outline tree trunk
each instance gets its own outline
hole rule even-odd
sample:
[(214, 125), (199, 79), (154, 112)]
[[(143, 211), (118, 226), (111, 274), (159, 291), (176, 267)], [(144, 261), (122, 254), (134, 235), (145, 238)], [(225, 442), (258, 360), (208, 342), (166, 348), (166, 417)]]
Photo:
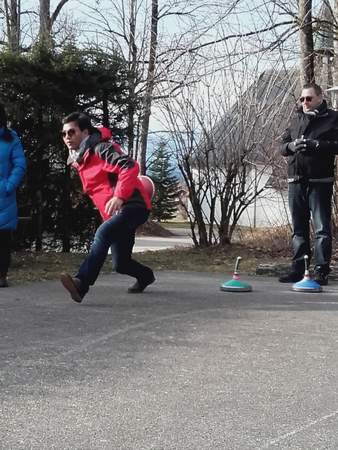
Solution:
[(52, 37), (52, 27), (63, 7), (69, 0), (60, 0), (55, 9), (52, 15), (51, 13), (50, 4), (50, 0), (39, 0), (40, 4), (39, 17), (39, 41), (48, 48), (51, 48), (53, 44)]
[(205, 223), (204, 224), (203, 214), (202, 210), (200, 206), (200, 202), (198, 200), (198, 196), (195, 190), (195, 186), (192, 184), (189, 189), (189, 196), (191, 204), (193, 209), (194, 215), (194, 219), (198, 229), (199, 238), (198, 242), (201, 247), (206, 247), (209, 245), (208, 240), (208, 236)]
[(154, 87), (155, 69), (157, 45), (158, 21), (158, 0), (152, 0), (151, 34), (150, 45), (150, 50), (146, 88), (143, 105), (143, 112), (141, 128), (141, 136), (140, 151), (138, 155), (138, 161), (140, 165), (140, 170), (143, 175), (146, 171), (146, 154), (148, 138), (149, 124), (153, 91)]
[[(43, 182), (41, 174), (43, 173), (43, 150), (40, 143), (37, 147), (37, 153), (36, 164), (39, 171), (37, 174), (37, 188), (35, 200), (35, 237), (35, 251), (41, 251), (42, 249), (43, 225)], [(40, 107), (37, 120), (38, 124), (38, 129), (43, 130), (43, 113)]]
[(66, 163), (65, 166), (63, 184), (63, 196), (62, 200), (63, 204), (63, 210), (62, 233), (62, 252), (69, 253), (71, 249), (71, 237), (70, 232), (71, 226), (70, 222), (71, 218), (71, 211), (72, 207), (70, 195), (71, 188), (70, 187), (70, 170)]
[(300, 49), (301, 53), (300, 70), (300, 77), (301, 85), (312, 82), (315, 82), (314, 67), (314, 50), (313, 39), (312, 16), (312, 0), (299, 0), (299, 10), (300, 32)]
[(108, 97), (106, 92), (103, 92), (102, 105), (102, 125), (108, 128), (110, 127), (109, 114), (109, 110)]
[(128, 125), (127, 129), (128, 147), (128, 155), (132, 157), (137, 158), (137, 154), (134, 154), (135, 123), (136, 101), (135, 88), (137, 80), (137, 48), (135, 40), (136, 26), (136, 17), (137, 13), (136, 4), (136, 0), (131, 0), (130, 3), (129, 35), (129, 56), (128, 81), (129, 89), (128, 112)]
[(6, 20), (8, 47), (11, 52), (15, 53), (19, 52), (20, 46), (20, 8), (21, 4), (20, 0), (4, 0), (4, 5)]
[(51, 29), (50, 10), (50, 0), (40, 0), (39, 23), (39, 37), (40, 43), (46, 44), (49, 47), (51, 35), (50, 34)]

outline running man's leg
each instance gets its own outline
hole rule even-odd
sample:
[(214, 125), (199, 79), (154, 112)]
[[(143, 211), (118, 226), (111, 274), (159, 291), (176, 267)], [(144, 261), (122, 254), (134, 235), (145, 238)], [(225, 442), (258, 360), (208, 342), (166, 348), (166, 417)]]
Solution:
[(113, 268), (119, 273), (128, 275), (134, 277), (143, 289), (148, 285), (152, 283), (155, 279), (152, 269), (138, 262), (132, 258), (132, 252), (135, 241), (135, 234), (136, 228), (133, 228), (145, 222), (149, 214), (148, 212), (142, 209), (129, 208), (122, 213), (125, 214), (127, 225), (122, 231), (117, 240), (111, 245)]
[(145, 222), (149, 216), (149, 211), (143, 208), (139, 208), (125, 207), (120, 210), (118, 214), (113, 215), (110, 219), (102, 223), (97, 230), (88, 255), (80, 267), (75, 277), (80, 280), (84, 293), (88, 292), (89, 286), (94, 284), (105, 261), (109, 248), (112, 247), (114, 262), (120, 270), (133, 276), (137, 275), (141, 276), (151, 270), (131, 259), (132, 250), (134, 243), (135, 231), (137, 227)]

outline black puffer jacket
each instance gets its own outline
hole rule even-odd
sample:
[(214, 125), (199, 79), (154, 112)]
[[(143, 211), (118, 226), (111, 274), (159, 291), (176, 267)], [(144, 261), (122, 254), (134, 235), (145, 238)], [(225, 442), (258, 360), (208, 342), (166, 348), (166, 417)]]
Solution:
[[(288, 157), (288, 176), (291, 180), (299, 177), (307, 179), (317, 179), (330, 178), (334, 176), (334, 165), (335, 155), (338, 154), (338, 112), (328, 108), (326, 102), (324, 101), (312, 114), (305, 114), (302, 109), (298, 110), (290, 125), (283, 134), (280, 147), (281, 154)], [(318, 140), (319, 145), (315, 150), (295, 153), (288, 149), (288, 143), (303, 137), (306, 139), (311, 139)]]

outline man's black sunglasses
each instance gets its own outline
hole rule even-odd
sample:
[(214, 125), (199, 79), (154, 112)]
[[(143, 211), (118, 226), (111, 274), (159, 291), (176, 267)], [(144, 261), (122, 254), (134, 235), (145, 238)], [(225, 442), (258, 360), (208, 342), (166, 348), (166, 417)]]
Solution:
[(66, 131), (64, 130), (61, 131), (61, 135), (64, 139), (66, 136), (71, 137), (75, 135), (76, 131), (76, 130), (72, 128)]
[(312, 96), (306, 96), (304, 97), (300, 97), (299, 101), (302, 103), (306, 100), (307, 102), (311, 102), (313, 98)]

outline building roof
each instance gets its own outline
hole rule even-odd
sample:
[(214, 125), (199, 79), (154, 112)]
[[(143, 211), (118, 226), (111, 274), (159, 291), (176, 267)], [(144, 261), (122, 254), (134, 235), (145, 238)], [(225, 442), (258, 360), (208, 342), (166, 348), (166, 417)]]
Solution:
[(219, 163), (222, 158), (224, 163), (232, 158), (245, 158), (252, 163), (265, 163), (274, 156), (276, 148), (275, 142), (285, 129), (290, 118), (290, 114), (294, 109), (299, 92), (299, 87), (298, 75), (296, 71), (280, 71), (270, 70), (262, 73), (259, 77), (241, 96), (234, 104), (229, 111), (223, 115), (213, 128), (209, 136), (202, 139), (199, 145), (201, 151), (206, 151), (208, 146), (215, 149)]
[(324, 53), (329, 54), (333, 53), (334, 47), (334, 34), (333, 30), (335, 21), (334, 15), (329, 1), (325, 0), (322, 4), (318, 15), (317, 22), (317, 26), (314, 27), (314, 49), (317, 54), (322, 54)]

